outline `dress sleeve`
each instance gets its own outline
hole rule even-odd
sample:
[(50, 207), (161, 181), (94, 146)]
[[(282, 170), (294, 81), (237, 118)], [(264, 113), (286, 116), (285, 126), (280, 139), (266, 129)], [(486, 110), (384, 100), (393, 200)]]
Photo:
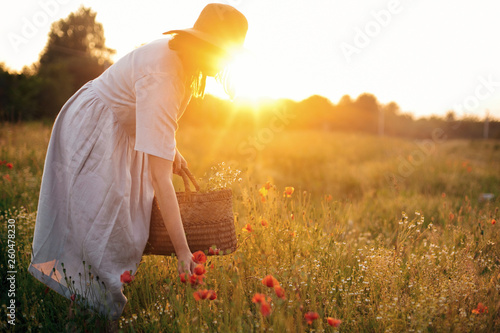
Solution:
[(184, 91), (179, 79), (175, 76), (163, 74), (149, 74), (136, 81), (135, 85), (136, 99), (136, 133), (135, 150), (140, 151), (169, 160), (173, 161), (175, 156), (175, 148), (176, 146), (175, 133), (177, 129), (177, 116), (182, 102)]

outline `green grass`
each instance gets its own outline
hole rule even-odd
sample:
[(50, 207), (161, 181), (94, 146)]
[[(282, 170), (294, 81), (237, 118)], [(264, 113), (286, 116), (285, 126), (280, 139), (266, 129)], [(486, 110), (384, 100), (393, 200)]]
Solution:
[[(191, 171), (200, 178), (214, 165), (224, 162), (242, 171), (242, 181), (234, 185), (234, 208), (239, 244), (238, 250), (230, 255), (209, 257), (204, 288), (216, 290), (217, 300), (195, 301), (192, 294), (197, 288), (181, 283), (177, 275), (175, 257), (144, 256), (135, 280), (124, 288), (129, 301), (122, 316), (114, 325), (123, 332), (301, 332), (305, 331), (382, 332), (418, 331), (425, 332), (491, 332), (500, 330), (500, 270), (499, 223), (490, 223), (500, 218), (500, 141), (445, 141), (426, 143), (432, 154), (424, 153), (420, 142), (355, 134), (306, 131), (281, 131), (262, 141), (262, 133), (181, 127), (178, 136), (179, 148), (190, 164)], [(0, 165), (1, 254), (0, 265), (2, 286), (1, 301), (6, 304), (7, 219), (16, 219), (17, 274), (16, 279), (16, 331), (92, 331), (110, 329), (112, 325), (82, 309), (70, 307), (70, 301), (50, 291), (27, 273), (41, 176), (50, 127), (36, 124), (0, 125), (0, 159), (14, 164), (12, 169)], [(251, 300), (256, 292), (271, 297), (271, 314), (265, 318)], [(274, 275), (285, 291), (286, 300), (279, 299), (271, 288), (265, 287), (261, 281), (268, 274)], [(13, 329), (6, 321), (6, 305), (0, 311), (0, 330)], [(259, 149), (250, 151), (240, 148), (260, 135)], [(317, 312), (320, 317), (311, 325), (307, 324), (303, 314), (309, 311)], [(263, 203), (259, 190), (268, 180), (273, 185)], [(343, 323), (336, 329), (327, 325), (326, 317), (339, 318)], [(472, 314), (479, 302), (488, 307), (488, 313)], [(282, 197), (286, 186), (293, 186), (295, 190), (291, 197)], [(480, 200), (481, 193), (493, 193), (496, 197), (491, 201)], [(253, 232), (241, 230), (247, 224), (252, 226)], [(181, 181), (175, 178), (176, 187), (180, 189)], [(267, 228), (261, 224), (262, 219), (268, 222)]]

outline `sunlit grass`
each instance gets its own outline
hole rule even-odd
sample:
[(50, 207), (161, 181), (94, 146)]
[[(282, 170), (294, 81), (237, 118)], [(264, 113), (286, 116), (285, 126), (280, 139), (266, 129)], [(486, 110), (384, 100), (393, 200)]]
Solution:
[[(176, 259), (172, 257), (145, 256), (135, 280), (123, 288), (129, 300), (122, 317), (114, 325), (124, 332), (249, 332), (320, 331), (379, 332), (420, 331), (491, 332), (499, 330), (500, 253), (498, 223), (500, 186), (500, 146), (498, 142), (445, 141), (406, 177), (397, 171), (403, 161), (411, 161), (418, 146), (412, 141), (341, 133), (298, 131), (276, 133), (253, 158), (238, 152), (238, 144), (259, 133), (227, 131), (222, 138), (216, 130), (186, 127), (178, 133), (179, 147), (195, 175), (201, 177), (215, 165), (223, 161), (242, 171), (241, 181), (233, 185), (235, 221), (239, 244), (237, 251), (229, 256), (208, 256), (204, 289), (213, 289), (217, 294), (217, 300), (194, 300), (193, 292), (200, 289), (181, 282), (176, 272)], [(103, 321), (78, 308), (70, 315), (70, 301), (50, 292), (27, 273), (37, 198), (45, 149), (49, 133), (45, 126), (3, 126), (1, 160), (13, 161), (13, 169), (1, 168), (0, 175), (9, 174), (11, 181), (0, 180), (3, 195), (1, 204), (10, 209), (1, 216), (3, 236), (8, 218), (16, 218), (18, 259), (17, 328), (24, 331), (63, 331), (76, 327), (91, 331), (104, 326)], [(257, 292), (270, 298), (270, 315), (264, 316), (252, 299)], [(285, 299), (278, 297), (273, 289), (264, 286), (261, 279), (271, 274), (284, 290)], [(327, 317), (343, 320), (338, 329), (328, 325)], [(304, 316), (308, 312), (316, 312), (319, 318), (308, 324)], [(493, 201), (479, 200), (482, 193), (495, 193)], [(489, 312), (473, 313), (479, 303), (485, 304)], [(2, 306), (0, 328), (5, 329), (6, 308)], [(36, 178), (31, 186), (25, 175)], [(28, 212), (12, 206), (29, 206)], [(203, 155), (207, 151), (218, 152), (210, 156)], [(176, 187), (181, 188), (181, 181), (176, 178)], [(6, 281), (3, 265), (1, 280)], [(7, 238), (2, 236), (2, 250)], [(2, 293), (2, 303), (8, 298)], [(1, 266), (7, 258), (2, 255)]]

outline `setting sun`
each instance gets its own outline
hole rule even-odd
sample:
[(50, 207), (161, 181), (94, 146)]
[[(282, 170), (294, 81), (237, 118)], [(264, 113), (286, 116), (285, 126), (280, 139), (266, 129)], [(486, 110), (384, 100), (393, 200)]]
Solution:
[[(278, 99), (282, 97), (276, 87), (284, 87), (283, 81), (279, 83), (277, 72), (273, 67), (270, 61), (262, 56), (246, 49), (245, 50), (234, 53), (232, 59), (226, 66), (231, 89), (233, 94), (233, 101), (237, 103), (256, 106), (261, 104), (263, 100), (274, 99)], [(222, 85), (218, 83), (212, 78), (207, 78), (207, 90), (211, 94), (223, 99), (230, 98), (224, 90)], [(293, 85), (287, 87), (290, 92), (293, 92)]]
[(241, 52), (235, 56), (233, 60), (229, 65), (230, 80), (235, 90), (235, 97), (247, 99), (254, 101), (263, 96), (264, 92), (259, 82), (263, 80), (264, 76), (262, 72), (262, 66), (259, 65), (255, 56), (248, 52)]

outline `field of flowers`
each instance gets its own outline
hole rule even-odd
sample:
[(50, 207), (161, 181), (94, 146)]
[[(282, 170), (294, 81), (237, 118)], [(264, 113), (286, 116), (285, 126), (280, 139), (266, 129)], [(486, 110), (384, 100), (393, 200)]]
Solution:
[[(40, 183), (50, 127), (37, 123), (18, 125), (0, 125), (0, 267), (1, 287), (0, 330), (61, 332), (65, 331), (184, 332), (500, 332), (500, 211), (500, 141), (450, 141), (443, 132), (436, 138), (420, 142), (356, 134), (306, 131), (283, 131), (264, 138), (261, 133), (182, 127), (178, 134), (178, 144), (192, 171), (202, 182), (225, 182), (222, 172), (209, 180), (205, 175), (216, 165), (241, 171), (232, 186), (238, 248), (233, 254), (197, 253), (196, 276), (178, 276), (175, 257), (145, 256), (135, 276), (123, 273), (124, 292), (129, 301), (121, 318), (114, 322), (108, 322), (49, 290), (27, 273)], [(15, 326), (9, 323), (8, 236), (9, 219), (16, 220), (15, 247)], [(182, 188), (180, 179), (175, 179), (176, 188)]]

